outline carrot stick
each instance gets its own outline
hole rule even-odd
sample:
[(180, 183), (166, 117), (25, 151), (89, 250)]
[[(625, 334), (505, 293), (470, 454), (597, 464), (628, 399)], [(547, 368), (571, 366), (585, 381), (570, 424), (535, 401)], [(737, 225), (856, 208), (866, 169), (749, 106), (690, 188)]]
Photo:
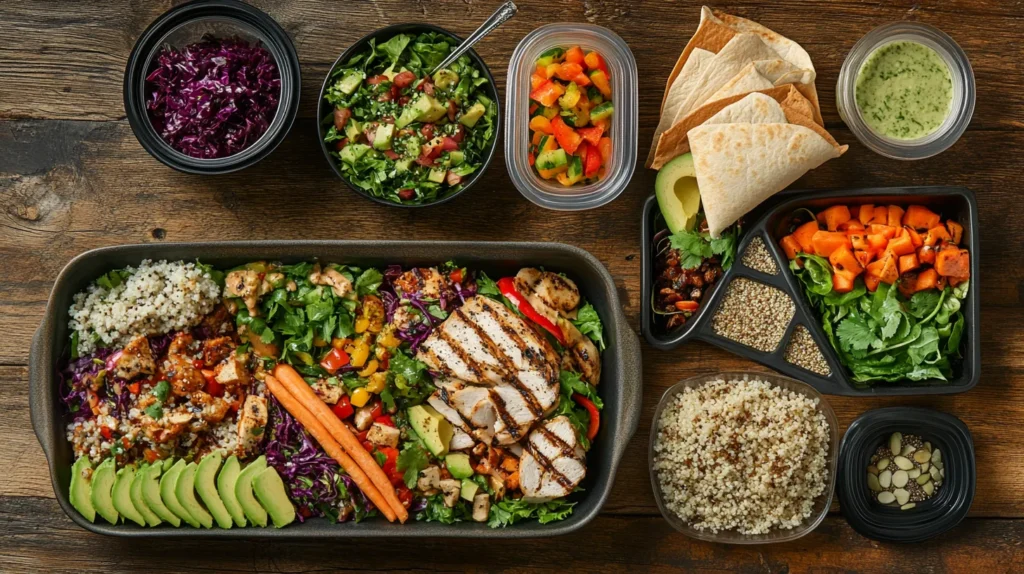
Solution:
[(408, 518), (408, 512), (398, 499), (393, 487), (382, 469), (351, 432), (316, 394), (312, 389), (290, 365), (278, 364), (274, 370), (274, 375), (322, 424), (347, 453), (365, 472), (381, 492), (403, 524)]
[(268, 388), (281, 404), (305, 429), (322, 447), (327, 454), (337, 461), (358, 487), (381, 511), (392, 523), (397, 517), (386, 500), (366, 474), (344, 451), (338, 443), (321, 423), (286, 389), (282, 383), (272, 376), (267, 376), (265, 380)]

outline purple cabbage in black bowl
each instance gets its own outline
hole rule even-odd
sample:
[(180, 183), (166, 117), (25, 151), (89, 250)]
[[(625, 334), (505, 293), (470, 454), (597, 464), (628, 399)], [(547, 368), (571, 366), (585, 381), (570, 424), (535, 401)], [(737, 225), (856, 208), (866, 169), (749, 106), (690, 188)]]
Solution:
[(138, 40), (127, 65), (124, 86), (125, 112), (136, 136), (146, 150), (164, 164), (187, 173), (213, 174), (233, 172), (252, 165), (271, 153), (286, 136), (297, 114), (300, 78), (298, 61), (294, 46), (284, 30), (264, 12), (235, 0), (199, 0), (171, 9), (152, 24)]

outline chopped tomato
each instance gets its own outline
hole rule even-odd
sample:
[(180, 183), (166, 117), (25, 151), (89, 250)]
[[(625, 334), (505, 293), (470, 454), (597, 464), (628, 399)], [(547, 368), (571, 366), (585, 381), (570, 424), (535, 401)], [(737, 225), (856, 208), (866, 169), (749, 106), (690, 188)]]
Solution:
[(389, 149), (382, 152), (386, 155), (385, 156), (392, 160), (396, 160), (400, 158), (401, 156), (397, 153), (390, 149)]
[(324, 358), (319, 365), (332, 375), (335, 373), (342, 367), (349, 364), (350, 360), (348, 353), (341, 349), (332, 348), (332, 349)]
[(457, 142), (451, 137), (445, 136), (441, 143), (441, 151), (451, 151), (458, 150), (459, 146)]
[(415, 190), (410, 188), (398, 190), (398, 194), (401, 199), (407, 201), (412, 200), (415, 196)]
[(461, 284), (464, 278), (463, 275), (463, 270), (460, 268), (456, 268), (449, 273), (449, 277), (452, 282)]
[(356, 436), (359, 442), (365, 442), (369, 431), (369, 429), (366, 430), (358, 433), (357, 432)]
[(452, 136), (452, 139), (458, 143), (462, 142), (465, 136), (465, 128), (460, 123), (456, 128), (455, 132)]
[(535, 73), (531, 75), (531, 89), (535, 89), (548, 80), (543, 74)]
[(393, 420), (390, 415), (382, 415), (373, 420), (375, 422), (384, 425), (384, 426), (395, 427)]
[(363, 448), (367, 451), (371, 453), (374, 451), (374, 444), (368, 441), (363, 441), (362, 444)]
[(459, 108), (455, 100), (451, 99), (448, 102), (448, 107), (447, 116), (450, 122), (454, 122), (459, 111)]
[(339, 107), (334, 110), (334, 123), (335, 127), (338, 131), (342, 131), (345, 129), (346, 125), (352, 114), (349, 108)]
[(225, 394), (225, 386), (216, 380), (216, 378), (211, 376), (207, 378), (206, 385), (206, 392), (212, 396), (217, 397), (223, 397)]
[(423, 136), (428, 140), (432, 139), (434, 135), (435, 126), (431, 123), (426, 123), (421, 127), (420, 131)]
[(380, 446), (376, 449), (386, 456), (385, 461), (381, 466), (385, 471), (387, 474), (389, 470), (394, 471), (397, 466), (398, 451), (395, 447)]
[(584, 127), (580, 128), (577, 128), (577, 131), (584, 140), (595, 146), (598, 146), (604, 130), (600, 127)]
[(146, 461), (151, 464), (159, 460), (159, 453), (152, 449), (145, 449), (143, 454)]
[(397, 495), (400, 502), (406, 509), (410, 508), (413, 498), (413, 492), (402, 484), (397, 489)]
[(128, 390), (133, 394), (139, 394), (139, 393), (141, 389), (141, 383), (139, 382), (133, 382), (135, 383), (130, 383), (128, 386)]
[(552, 128), (556, 139), (560, 147), (570, 154), (574, 154), (582, 141), (582, 137), (577, 133), (562, 120), (560, 116), (555, 116), (551, 121)]
[(612, 143), (610, 138), (606, 137), (602, 137), (598, 143), (598, 147), (602, 160), (602, 165), (609, 165), (612, 153)]
[(111, 440), (112, 436), (112, 432), (113, 432), (111, 428), (106, 426), (102, 426), (101, 429), (101, 434), (105, 439), (110, 440)]
[(343, 138), (343, 139), (337, 142), (336, 143), (336, 149), (337, 151), (341, 151), (345, 147), (347, 146), (349, 142), (348, 138)]
[(425, 93), (432, 96), (434, 95), (434, 87), (433, 83), (428, 80), (424, 80), (424, 82), (420, 84), (419, 88)]
[(203, 369), (205, 368), (205, 364), (203, 360), (201, 359), (197, 359), (192, 361), (192, 366), (197, 369)]
[(354, 414), (354, 409), (351, 404), (349, 397), (346, 395), (342, 395), (342, 396), (335, 405), (331, 409), (338, 418), (343, 420), (348, 418)]
[(566, 51), (564, 55), (564, 62), (574, 63), (583, 66), (585, 59), (584, 54), (582, 50), (579, 46), (574, 46)]
[(376, 75), (367, 79), (367, 83), (370, 85), (377, 85), (388, 80), (387, 76), (381, 75)]
[(567, 81), (571, 81), (583, 72), (583, 69), (581, 65), (577, 63), (567, 62), (563, 62), (555, 73), (555, 77)]
[(403, 89), (407, 87), (415, 81), (416, 77), (414, 73), (409, 71), (403, 71), (396, 75), (393, 80), (394, 85), (398, 87)]
[(559, 84), (549, 80), (539, 86), (530, 93), (530, 98), (547, 107), (553, 106), (559, 97), (563, 95), (565, 91), (563, 87)]
[(588, 76), (582, 72), (575, 77), (571, 80), (581, 87), (587, 87), (592, 83)]

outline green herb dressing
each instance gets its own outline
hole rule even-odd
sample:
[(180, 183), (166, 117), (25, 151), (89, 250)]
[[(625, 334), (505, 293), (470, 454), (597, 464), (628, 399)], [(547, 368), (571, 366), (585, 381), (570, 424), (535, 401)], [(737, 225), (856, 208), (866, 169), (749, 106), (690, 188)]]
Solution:
[(884, 45), (874, 51), (865, 62), (858, 73), (855, 92), (857, 106), (864, 120), (872, 130), (881, 135), (899, 139), (917, 139), (933, 133), (942, 125), (950, 112), (953, 92), (951, 73), (947, 64), (935, 50), (920, 43), (909, 41), (896, 41)]

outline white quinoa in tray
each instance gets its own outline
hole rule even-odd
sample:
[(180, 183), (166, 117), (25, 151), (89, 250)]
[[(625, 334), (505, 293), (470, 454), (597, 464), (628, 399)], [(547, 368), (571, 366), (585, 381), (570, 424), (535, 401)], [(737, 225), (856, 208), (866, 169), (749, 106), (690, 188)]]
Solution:
[(830, 436), (829, 422), (817, 408), (818, 400), (759, 380), (715, 380), (679, 393), (666, 405), (657, 423), (654, 469), (667, 508), (695, 529), (714, 532), (734, 530), (747, 535), (763, 534), (773, 529), (793, 529), (810, 516), (816, 499), (823, 494), (829, 481), (827, 462)]
[(757, 271), (771, 275), (778, 275), (779, 271), (778, 265), (762, 239), (756, 236), (748, 245), (745, 250), (742, 257), (742, 264)]
[(127, 267), (124, 271), (131, 274), (111, 290), (93, 282), (86, 290), (75, 295), (70, 311), (69, 328), (78, 333), (78, 350), (80, 354), (91, 354), (98, 347), (114, 347), (126, 345), (133, 336), (168, 333), (188, 328), (198, 323), (203, 316), (211, 312), (220, 299), (220, 287), (202, 268), (191, 262), (174, 262), (145, 260), (137, 267)]
[(714, 315), (711, 323), (714, 333), (763, 352), (772, 352), (778, 347), (795, 313), (795, 305), (792, 299), (784, 292), (770, 285), (742, 277), (737, 277), (728, 284), (726, 293)]

